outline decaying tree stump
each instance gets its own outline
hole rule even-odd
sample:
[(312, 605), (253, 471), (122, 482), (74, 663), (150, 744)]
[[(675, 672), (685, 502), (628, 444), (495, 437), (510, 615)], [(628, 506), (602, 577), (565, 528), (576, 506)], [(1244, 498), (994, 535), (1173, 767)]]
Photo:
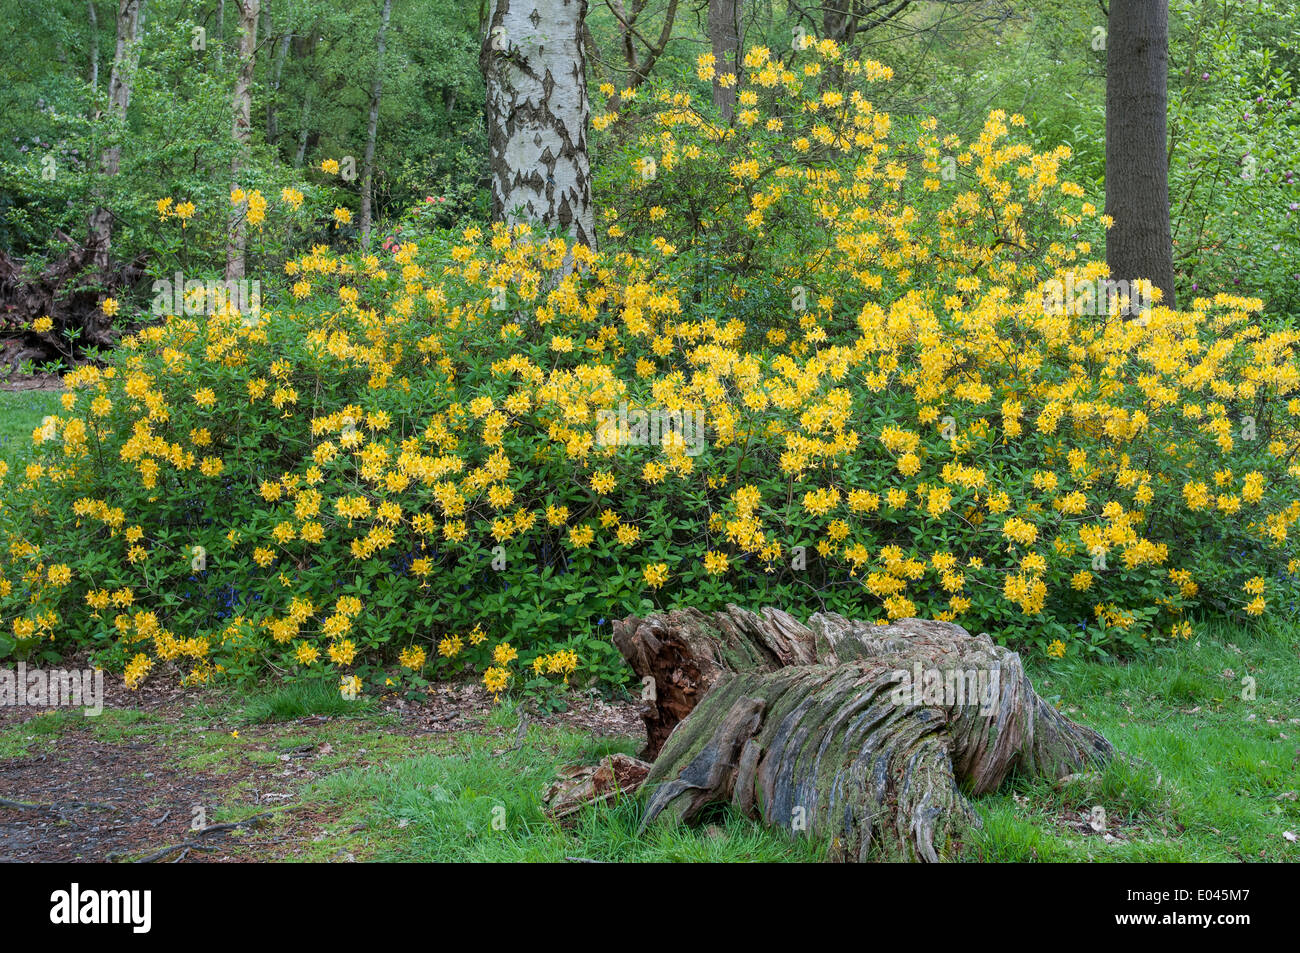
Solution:
[(949, 854), (967, 826), (979, 823), (963, 792), (979, 795), (996, 789), (1011, 772), (1059, 778), (1110, 758), (1114, 749), (1100, 734), (1070, 721), (1033, 691), (1017, 654), (952, 624), (907, 618), (885, 627), (819, 612), (804, 625), (780, 610), (766, 608), (758, 615), (733, 607), (710, 616), (690, 608), (614, 624), (614, 641), (639, 677), (655, 686), (644, 715), (649, 743), (642, 757), (655, 760), (642, 789), (649, 794), (645, 824), (665, 815), (689, 823), (710, 805), (729, 804), (766, 824), (829, 840), (832, 857), (849, 860), (880, 858), (939, 861)]
[[(145, 277), (144, 256), (127, 263), (115, 262), (103, 271), (94, 265), (101, 252), (94, 231), (84, 244), (57, 230), (54, 235), (63, 248), (40, 272), (13, 259), (5, 252), (0, 250), (0, 379), (12, 375), (24, 361), (42, 362), (80, 356), (88, 347), (109, 348), (118, 340), (112, 318), (102, 311), (102, 299), (116, 289), (133, 287)], [(42, 316), (49, 316), (54, 324), (50, 331), (38, 332), (28, 326)]]

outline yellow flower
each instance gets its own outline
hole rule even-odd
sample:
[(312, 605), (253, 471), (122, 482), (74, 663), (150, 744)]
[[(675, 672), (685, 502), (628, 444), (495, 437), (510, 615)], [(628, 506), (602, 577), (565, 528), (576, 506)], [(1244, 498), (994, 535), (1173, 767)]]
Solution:
[(505, 689), (509, 681), (510, 675), (509, 670), (501, 667), (490, 667), (485, 671), (483, 680), (486, 688), (495, 696)]
[(343, 639), (328, 646), (327, 653), (331, 661), (336, 664), (346, 666), (352, 664), (356, 656), (356, 645), (349, 639)]
[(669, 574), (668, 566), (664, 563), (658, 563), (646, 566), (643, 570), (643, 576), (647, 584), (653, 589), (657, 589), (663, 586), (667, 581)]

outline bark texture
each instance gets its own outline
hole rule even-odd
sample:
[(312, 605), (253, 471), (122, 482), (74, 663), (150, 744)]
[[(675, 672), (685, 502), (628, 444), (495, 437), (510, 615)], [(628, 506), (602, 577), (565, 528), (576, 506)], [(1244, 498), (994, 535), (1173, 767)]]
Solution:
[[(641, 33), (643, 15), (647, 15), (647, 0), (630, 0), (630, 5), (625, 5), (622, 0), (606, 0), (607, 5), (614, 17), (619, 39), (619, 44), (626, 66), (625, 86), (634, 89), (640, 86), (649, 76), (671, 39), (680, 0), (669, 0), (662, 12), (662, 20), (657, 36), (646, 37)], [(618, 96), (611, 99), (611, 108), (617, 109)], [(644, 52), (639, 51), (638, 44), (644, 47)]]
[(569, 818), (590, 805), (607, 802), (623, 795), (633, 795), (643, 783), (650, 768), (648, 763), (620, 753), (604, 756), (596, 765), (573, 766), (562, 770), (559, 777), (543, 795), (547, 815), (557, 819)]
[(375, 69), (370, 96), (366, 145), (363, 163), (362, 190), (359, 224), (363, 246), (368, 244), (371, 233), (376, 139), (383, 84), (383, 71), (387, 32), (391, 14), (392, 0), (384, 0), (380, 26), (376, 36), (377, 52)]
[(87, 0), (89, 28), (90, 64), (88, 83), (91, 89), (92, 100), (98, 95), (99, 81), (99, 34), (97, 13), (95, 7), (95, 0)]
[[(251, 97), (261, 0), (237, 0), (239, 24), (239, 67), (232, 98), (232, 137), (236, 146), (231, 165), (232, 188), (237, 187), (247, 163), (251, 132)], [(243, 279), (245, 275), (245, 259), (247, 228), (245, 209), (237, 207), (232, 210), (228, 228), (225, 277), (227, 281)], [(243, 309), (245, 302), (236, 301), (237, 306)]]
[(1106, 213), (1115, 219), (1107, 234), (1106, 254), (1111, 279), (1129, 281), (1145, 277), (1164, 292), (1163, 305), (1175, 306), (1173, 261), (1168, 190), (1168, 160), (1166, 130), (1168, 50), (1168, 0), (1111, 0), (1107, 41), (1106, 159)]
[(710, 805), (728, 804), (768, 825), (827, 840), (834, 859), (943, 860), (977, 819), (965, 797), (994, 791), (1012, 771), (1057, 779), (1112, 757), (1113, 748), (1100, 734), (1070, 721), (1035, 693), (1016, 654), (953, 624), (907, 618), (887, 626), (816, 613), (805, 625), (780, 610), (766, 608), (758, 615), (731, 606), (711, 616), (691, 609), (615, 623), (614, 641), (638, 676), (654, 680), (654, 700), (644, 713), (650, 743), (642, 757), (655, 760), (642, 789), (649, 793), (645, 824), (665, 816), (689, 823)]
[[(730, 122), (734, 114), (739, 87), (741, 38), (740, 18), (743, 0), (709, 0), (707, 28), (714, 60), (715, 74), (712, 92), (713, 104), (719, 111), (724, 122)], [(735, 81), (725, 86), (720, 80), (725, 73), (735, 77)]]
[(588, 0), (493, 0), (480, 60), (487, 91), (487, 115), (493, 218), (512, 224), (522, 221), (571, 231), (575, 240), (590, 247), (596, 243), (587, 139), (589, 108), (586, 87), (586, 55), (583, 26)]
[[(282, 84), (283, 71), (292, 39), (292, 32), (286, 28), (275, 45), (275, 55), (272, 63), (266, 110), (266, 133), (268, 145), (278, 145), (280, 134), (279, 107), (278, 100)], [(274, 35), (274, 23), (270, 0), (266, 0), (264, 7), (266, 15), (266, 31), (268, 39)]]
[[(135, 73), (139, 63), (141, 34), (143, 27), (143, 0), (119, 0), (116, 22), (116, 47), (108, 86), (108, 114), (110, 118), (125, 122), (132, 92)], [(89, 224), (90, 236), (87, 244), (93, 249), (93, 266), (103, 272), (108, 269), (111, 249), (112, 212), (100, 203), (91, 214)], [(101, 171), (106, 178), (116, 176), (120, 167), (121, 145), (113, 145), (104, 150), (101, 157)]]

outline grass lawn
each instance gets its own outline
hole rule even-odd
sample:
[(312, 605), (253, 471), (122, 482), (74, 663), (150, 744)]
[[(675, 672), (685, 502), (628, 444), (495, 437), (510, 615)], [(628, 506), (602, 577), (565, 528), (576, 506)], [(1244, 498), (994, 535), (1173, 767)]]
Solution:
[(57, 413), (60, 407), (58, 390), (29, 390), (25, 391), (0, 391), (0, 458), (9, 462), (11, 466), (30, 448), (32, 431), (39, 426), (44, 416)]
[[(45, 823), (52, 837), (79, 817), (51, 805), (129, 797), (139, 821), (122, 856), (138, 856), (181, 839), (196, 805), (209, 825), (266, 815), (260, 825), (235, 830), (192, 859), (378, 860), (809, 861), (821, 857), (818, 844), (769, 831), (724, 810), (693, 830), (657, 827), (638, 835), (640, 804), (634, 799), (588, 810), (569, 828), (552, 823), (541, 811), (541, 794), (560, 766), (594, 760), (611, 751), (636, 752), (640, 741), (629, 735), (597, 735), (562, 717), (521, 721), (522, 710), (510, 702), (470, 712), (450, 729), (429, 730), (425, 718), (437, 715), (452, 693), (408, 705), (343, 703), (334, 692), (298, 685), (233, 697), (217, 692), (145, 700), (117, 690), (103, 715), (90, 719), (77, 712), (0, 711), (0, 799), (25, 802), (22, 808), (0, 807), (0, 846)], [(1001, 792), (974, 802), (984, 825), (961, 848), (959, 859), (977, 861), (1300, 861), (1300, 821), (1300, 626), (1250, 627), (1212, 620), (1198, 625), (1196, 638), (1126, 665), (1030, 662), (1030, 674), (1039, 693), (1108, 737), (1125, 756), (1105, 770), (1057, 784), (1013, 780)], [(29, 433), (58, 402), (55, 393), (0, 393), (0, 458), (18, 464)], [(82, 838), (85, 859), (103, 859), (104, 851)], [(1255, 698), (1242, 698), (1245, 676), (1255, 679)]]

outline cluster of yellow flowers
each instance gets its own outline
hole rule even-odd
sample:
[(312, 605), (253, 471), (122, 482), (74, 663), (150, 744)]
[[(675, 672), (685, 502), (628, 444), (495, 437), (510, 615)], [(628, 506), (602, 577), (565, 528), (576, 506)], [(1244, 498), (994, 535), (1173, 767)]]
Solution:
[[(267, 201), (260, 191), (254, 190), (247, 192), (241, 188), (235, 188), (230, 194), (231, 205), (245, 204), (245, 221), (260, 228), (265, 221)], [(282, 194), (282, 200), (296, 208), (302, 202), (301, 193), (286, 188)], [(291, 200), (296, 197), (296, 202)]]
[(178, 203), (171, 197), (164, 197), (155, 203), (156, 210), (160, 220), (164, 220), (174, 217), (182, 223), (182, 227), (186, 226), (197, 210), (194, 202), (188, 200), (184, 202)]

